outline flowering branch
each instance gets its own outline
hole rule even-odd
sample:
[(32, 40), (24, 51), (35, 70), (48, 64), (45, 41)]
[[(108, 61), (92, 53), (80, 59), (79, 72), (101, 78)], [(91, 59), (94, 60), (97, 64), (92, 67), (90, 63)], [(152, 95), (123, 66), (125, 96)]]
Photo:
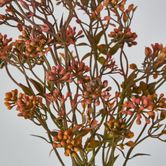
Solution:
[[(4, 24), (19, 31), (19, 36), (14, 40), (4, 35), (0, 34), (0, 68), (5, 67), (7, 73), (10, 78), (23, 92), (20, 92), (16, 89), (5, 94), (5, 104), (9, 110), (15, 108), (19, 116), (29, 120), (46, 130), (48, 137), (47, 143), (51, 145), (61, 165), (65, 165), (58, 151), (59, 148), (64, 148), (64, 156), (70, 156), (73, 165), (94, 165), (99, 152), (102, 151), (102, 166), (113, 166), (121, 154), (124, 158), (123, 166), (126, 166), (129, 160), (137, 156), (146, 154), (139, 153), (131, 156), (134, 148), (149, 137), (158, 139), (165, 142), (165, 138), (166, 99), (163, 93), (159, 94), (158, 89), (166, 82), (166, 47), (157, 43), (145, 48), (145, 58), (140, 68), (134, 63), (130, 63), (126, 51), (128, 47), (136, 46), (137, 35), (130, 27), (136, 7), (132, 4), (127, 5), (125, 0), (83, 0), (79, 1), (75, 0), (58, 0), (54, 2), (50, 0), (31, 1), (27, 0), (1, 0), (0, 7), (4, 8), (3, 14), (0, 14), (0, 25)], [(12, 75), (8, 68), (10, 66), (16, 68), (24, 77), (25, 85), (19, 82)], [(61, 19), (57, 14), (58, 8), (62, 8), (66, 13), (62, 14)], [(133, 132), (135, 126), (139, 126), (140, 130), (138, 134)], [(82, 13), (85, 18), (80, 18)], [(43, 136), (37, 136), (46, 140)]]

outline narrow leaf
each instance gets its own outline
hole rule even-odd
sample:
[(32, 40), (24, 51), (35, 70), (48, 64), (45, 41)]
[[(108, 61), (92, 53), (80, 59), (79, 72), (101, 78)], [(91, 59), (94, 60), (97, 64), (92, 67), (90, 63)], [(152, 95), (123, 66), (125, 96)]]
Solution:
[(114, 55), (119, 49), (121, 46), (120, 44), (116, 44), (115, 46), (111, 47), (110, 46), (109, 53), (110, 55)]
[(48, 143), (50, 143), (47, 139), (42, 136), (31, 134), (31, 136), (40, 138), (47, 142)]
[(20, 83), (19, 82), (19, 87), (23, 90), (25, 94), (30, 95), (28, 96), (34, 95), (34, 92), (28, 87), (27, 87), (24, 85)]
[(4, 66), (4, 61), (0, 59), (0, 68), (1, 70)]
[(88, 53), (84, 55), (81, 60), (82, 61), (91, 56), (93, 54), (90, 53)]
[(83, 42), (81, 43), (76, 44), (76, 46), (90, 46), (86, 43)]
[(105, 31), (106, 30), (104, 30), (100, 31), (96, 36), (94, 36), (95, 43), (98, 44), (101, 38)]
[(138, 156), (150, 156), (150, 154), (142, 153), (138, 153), (129, 158), (132, 159)]
[(59, 29), (60, 28), (61, 29), (63, 25), (63, 14), (60, 21)]
[(30, 79), (31, 82), (39, 93), (41, 95), (45, 94), (44, 93), (44, 87), (38, 82), (36, 80)]

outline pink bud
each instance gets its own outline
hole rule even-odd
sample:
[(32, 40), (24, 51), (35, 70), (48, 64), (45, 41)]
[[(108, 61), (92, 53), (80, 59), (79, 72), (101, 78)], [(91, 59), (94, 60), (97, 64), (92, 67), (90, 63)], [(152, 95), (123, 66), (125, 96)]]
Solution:
[(44, 32), (48, 32), (50, 29), (48, 25), (47, 24), (43, 24), (42, 26), (41, 24), (41, 30)]
[(54, 76), (50, 75), (48, 77), (49, 82), (50, 81), (54, 81), (55, 80)]
[(154, 107), (153, 105), (149, 105), (147, 108), (152, 111)]
[(91, 104), (91, 100), (89, 99), (87, 99), (86, 102), (86, 104)]
[(133, 115), (133, 112), (130, 110), (128, 110), (127, 113), (127, 115)]
[(138, 97), (135, 101), (135, 103), (139, 105), (140, 103), (140, 99)]
[(141, 120), (138, 118), (137, 117), (136, 122), (139, 126), (141, 124)]
[(143, 98), (143, 102), (142, 100), (144, 107), (147, 107), (149, 103), (148, 99), (146, 97), (144, 100)]
[(65, 70), (63, 67), (59, 73), (60, 75), (64, 75), (66, 71)]
[(126, 110), (122, 110), (121, 112), (122, 114), (127, 115), (127, 111)]
[(141, 114), (137, 114), (137, 118), (141, 119), (142, 117), (142, 115)]
[(144, 106), (140, 106), (139, 109), (140, 111), (144, 110)]
[(135, 105), (131, 102), (129, 102), (128, 107), (135, 109)]
[(108, 81), (106, 80), (103, 81), (103, 86), (106, 87), (108, 86)]
[(81, 30), (80, 30), (77, 35), (81, 35), (83, 31)]
[(131, 97), (133, 98), (131, 99), (134, 104), (136, 102), (136, 98), (135, 97)]
[(55, 74), (57, 73), (57, 70), (55, 66), (53, 66), (51, 70), (52, 73)]
[(59, 80), (64, 81), (68, 81), (70, 77), (70, 73), (67, 73)]
[(146, 118), (146, 124), (150, 124), (150, 119)]
[(99, 106), (100, 105), (100, 101), (98, 100), (95, 101), (95, 106)]

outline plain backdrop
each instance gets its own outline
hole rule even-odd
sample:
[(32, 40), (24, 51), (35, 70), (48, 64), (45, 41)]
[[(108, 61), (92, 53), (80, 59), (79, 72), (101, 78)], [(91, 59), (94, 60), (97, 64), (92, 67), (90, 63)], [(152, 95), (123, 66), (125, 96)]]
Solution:
[[(30, 122), (22, 118), (18, 118), (15, 111), (7, 111), (6, 107), (3, 104), (4, 93), (11, 90), (15, 88), (15, 86), (9, 79), (4, 71), (0, 70), (0, 166), (60, 166), (57, 161), (54, 155), (49, 156), (50, 146), (46, 144), (43, 140), (30, 136), (30, 134), (38, 134), (42, 136), (43, 130), (37, 127)], [(138, 0), (136, 1), (132, 0), (128, 0), (129, 3), (135, 3), (138, 7), (135, 14), (132, 26), (133, 31), (137, 32), (138, 36), (138, 45), (129, 50), (126, 50), (128, 54), (132, 55), (131, 60), (136, 63), (141, 63), (141, 59), (144, 55), (144, 48), (152, 43), (158, 42), (166, 45), (166, 9), (165, 11), (166, 4), (166, 0)], [(166, 144), (153, 140), (148, 140), (137, 149), (139, 151), (152, 154), (150, 157), (139, 157), (132, 160), (128, 163), (128, 166), (148, 166), (146, 165), (155, 166), (166, 166)], [(0, 28), (0, 32), (9, 34), (9, 36), (15, 35), (16, 31), (12, 31), (7, 28)], [(166, 88), (163, 88), (161, 91), (166, 94)], [(121, 166), (119, 162), (116, 166)], [(63, 160), (67, 161), (67, 157)], [(98, 163), (100, 162), (98, 158)], [(17, 73), (14, 74), (17, 76)], [(65, 164), (68, 166), (69, 164)]]

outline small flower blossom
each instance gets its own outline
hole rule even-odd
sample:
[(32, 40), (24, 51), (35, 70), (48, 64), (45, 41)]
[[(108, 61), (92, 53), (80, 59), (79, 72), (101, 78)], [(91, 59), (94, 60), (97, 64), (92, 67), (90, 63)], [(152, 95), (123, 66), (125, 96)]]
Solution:
[(6, 59), (7, 58), (9, 54), (12, 49), (12, 43), (10, 43), (12, 40), (12, 38), (9, 38), (8, 40), (7, 35), (2, 35), (0, 32), (0, 59)]
[(52, 70), (48, 72), (47, 75), (47, 80), (56, 83), (54, 84), (59, 83), (72, 82), (73, 76), (71, 73), (72, 72), (67, 71), (63, 66), (59, 65), (55, 66), (54, 66), (50, 69)]
[(4, 103), (10, 111), (14, 106), (16, 106), (16, 110), (19, 112), (18, 115), (18, 116), (22, 116), (26, 119), (30, 119), (33, 118), (34, 115), (37, 109), (42, 103), (42, 99), (41, 97), (33, 96), (29, 96), (25, 94), (19, 93), (18, 95), (18, 90), (17, 89), (13, 90), (11, 92), (7, 92), (5, 95)]
[(111, 87), (108, 87), (108, 82), (109, 81), (105, 80), (103, 82), (98, 78), (96, 78), (96, 79), (88, 81), (87, 83), (83, 84), (83, 88), (84, 88), (82, 104), (84, 103), (87, 104), (92, 104), (90, 103), (95, 102), (96, 106), (100, 105), (100, 103), (99, 99), (101, 98), (106, 101), (108, 101), (110, 97), (110, 93), (109, 92), (111, 89)]
[(16, 108), (19, 113), (18, 112), (18, 116), (22, 116), (26, 119), (32, 119), (35, 113), (39, 107), (42, 103), (42, 99), (41, 97), (33, 96), (29, 96), (25, 94), (20, 93), (17, 100), (16, 106), (17, 106)]
[(81, 38), (82, 36), (83, 38), (82, 31), (83, 30), (81, 30), (77, 32), (76, 31), (76, 27), (72, 27), (69, 25), (66, 30), (65, 33), (65, 36), (62, 35), (64, 32), (59, 32), (59, 36), (57, 36), (57, 40), (60, 45), (64, 45), (63, 41), (62, 40), (63, 36), (65, 39), (65, 44), (69, 45), (74, 44), (76, 43), (77, 39)]
[(0, 0), (0, 7), (2, 7), (7, 4), (11, 2), (13, 0)]
[(115, 138), (116, 137), (122, 136), (121, 137), (121, 139), (124, 138), (130, 139), (134, 137), (134, 133), (130, 130), (127, 129), (127, 127), (126, 123), (124, 119), (115, 119), (115, 118), (111, 116), (109, 120), (106, 123), (106, 132), (109, 138), (110, 136)]
[(34, 30), (30, 28), (30, 30), (27, 29), (23, 27), (22, 32), (22, 33), (19, 37), (19, 39), (15, 41), (14, 46), (15, 44), (15, 51), (19, 51), (22, 52), (25, 57), (33, 58), (44, 55), (51, 49), (45, 45), (47, 45), (47, 41), (45, 36), (40, 31)]
[(165, 48), (162, 44), (156, 43), (155, 44), (151, 44), (151, 47), (153, 48), (147, 47), (145, 47), (145, 60), (143, 64), (145, 72), (151, 72), (153, 73), (153, 77), (154, 79), (158, 78), (159, 73), (158, 71), (159, 67), (161, 71), (162, 70), (165, 71), (166, 55), (166, 46)]
[(58, 148), (63, 147), (65, 151), (64, 154), (67, 156), (72, 155), (70, 156), (76, 157), (77, 153), (82, 149), (82, 137), (77, 137), (74, 133), (72, 129), (68, 129), (64, 131), (61, 130), (54, 136), (53, 141), (54, 139), (53, 143), (53, 147), (56, 148)]
[(131, 98), (131, 101), (128, 101), (124, 102), (123, 107), (122, 113), (127, 115), (131, 115), (130, 116), (136, 113), (136, 122), (137, 124), (141, 124), (141, 120), (144, 115), (146, 121), (149, 123), (149, 118), (152, 119), (156, 118), (155, 117), (154, 106), (155, 108), (154, 104), (153, 97), (149, 95), (150, 96), (145, 96), (139, 97), (141, 96), (135, 96)]
[(14, 90), (13, 90), (10, 92), (8, 92), (5, 94), (4, 103), (9, 110), (11, 110), (16, 104), (18, 97), (18, 90), (16, 89)]
[(110, 34), (108, 36), (113, 39), (111, 40), (114, 42), (123, 42), (128, 43), (126, 44), (130, 47), (137, 44), (138, 43), (134, 40), (137, 38), (137, 34), (135, 32), (131, 32), (131, 29), (129, 28), (125, 29), (124, 31), (121, 29), (120, 28), (118, 29), (115, 28), (113, 32), (110, 32)]
[(87, 65), (86, 66), (84, 62), (72, 61), (70, 66), (69, 66), (68, 70), (72, 72), (74, 77), (78, 79), (76, 80), (80, 83), (82, 83), (88, 81), (88, 77), (87, 75), (83, 75), (91, 70), (90, 69)]

